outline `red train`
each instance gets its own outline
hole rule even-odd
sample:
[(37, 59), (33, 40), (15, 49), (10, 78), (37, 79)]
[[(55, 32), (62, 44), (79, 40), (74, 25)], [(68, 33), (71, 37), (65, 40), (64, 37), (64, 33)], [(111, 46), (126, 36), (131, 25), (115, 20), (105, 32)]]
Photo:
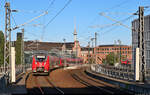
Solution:
[(50, 60), (48, 55), (44, 54), (37, 54), (33, 56), (32, 65), (32, 72), (35, 74), (41, 73), (40, 74), (42, 73), (47, 74), (49, 74), (49, 70), (50, 66), (49, 63), (50, 65), (49, 61), (50, 63), (49, 59)]
[(33, 55), (32, 62), (32, 71), (34, 75), (37, 74), (46, 74), (48, 75), (50, 70), (54, 68), (68, 66), (71, 64), (82, 64), (83, 62), (83, 60), (79, 58), (66, 58), (54, 56), (52, 56), (49, 54), (39, 53), (37, 53)]
[(121, 64), (126, 64), (130, 65), (132, 63), (128, 60), (123, 60), (125, 61), (121, 61)]

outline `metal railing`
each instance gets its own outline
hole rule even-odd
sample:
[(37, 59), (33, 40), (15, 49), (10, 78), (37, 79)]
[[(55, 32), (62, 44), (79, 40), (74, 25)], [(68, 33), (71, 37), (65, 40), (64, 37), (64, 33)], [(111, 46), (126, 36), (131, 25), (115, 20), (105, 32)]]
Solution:
[[(1, 82), (3, 78), (5, 81), (5, 83), (3, 84), (7, 85), (11, 82), (10, 73), (11, 69), (10, 66), (6, 68), (5, 67), (6, 72), (4, 72), (4, 67), (2, 67), (4, 66), (0, 67), (0, 82)], [(16, 65), (15, 68), (16, 72), (16, 76), (22, 73), (25, 73), (30, 67), (31, 69), (32, 64), (27, 64), (23, 65)]]
[[(99, 73), (109, 76), (114, 78), (130, 81), (135, 81), (135, 76), (134, 69), (128, 66), (117, 67), (108, 65), (94, 64), (95, 65), (91, 65), (91, 70), (96, 72)], [(145, 73), (146, 77), (146, 80), (149, 81), (150, 81), (150, 69), (147, 69)]]
[[(119, 79), (117, 78), (128, 81), (135, 81), (134, 78), (134, 70), (132, 68), (128, 67), (117, 67), (105, 65), (96, 64), (92, 65), (94, 64), (91, 65), (91, 70), (97, 73), (103, 74), (107, 76), (113, 77)], [(150, 69), (147, 69), (145, 73), (146, 75), (147, 84), (146, 82), (144, 86), (143, 84), (141, 85), (137, 83), (137, 84), (134, 82), (132, 82), (134, 83), (129, 85), (127, 82), (127, 85), (125, 81), (125, 83), (116, 81), (113, 81), (109, 80), (110, 82), (111, 83), (119, 86), (120, 87), (128, 90), (134, 92), (135, 95), (150, 95), (150, 89), (148, 80), (149, 82), (150, 80)]]
[[(16, 74), (17, 75), (25, 71), (26, 71), (29, 67), (30, 69), (32, 64), (27, 64), (23, 65), (17, 65), (15, 66)], [(5, 67), (6, 73), (4, 71), (4, 67), (2, 66), (0, 66), (0, 76), (1, 76), (7, 73), (10, 73), (10, 66), (6, 68)]]
[(105, 65), (95, 64), (96, 65), (91, 65), (91, 69), (96, 72), (99, 73), (106, 75), (111, 77), (125, 80), (132, 81), (134, 80), (134, 70), (129, 67), (117, 67)]

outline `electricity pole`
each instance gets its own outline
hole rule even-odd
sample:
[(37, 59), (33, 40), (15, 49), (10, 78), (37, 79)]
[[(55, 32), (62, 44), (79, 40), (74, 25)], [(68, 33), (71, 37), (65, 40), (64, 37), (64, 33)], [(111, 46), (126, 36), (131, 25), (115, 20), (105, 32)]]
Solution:
[(97, 44), (97, 32), (95, 32), (95, 65), (97, 61), (97, 46), (96, 48)]
[(119, 56), (119, 60), (121, 66), (121, 42), (122, 41), (118, 40), (120, 51)]
[(88, 48), (88, 64), (90, 61), (89, 57), (90, 55), (90, 40), (88, 43), (89, 50)]
[(63, 39), (64, 43), (64, 63), (66, 68), (66, 56), (65, 58), (66, 52), (66, 46), (65, 42), (66, 44), (66, 39), (65, 38)]
[(25, 72), (25, 68), (24, 59), (24, 29), (22, 29), (22, 38), (21, 42), (22, 40), (21, 45), (21, 63), (23, 71), (24, 72)]
[(92, 63), (93, 65), (93, 61), (94, 51), (93, 44), (94, 38), (91, 38), (92, 44)]
[(5, 7), (5, 33), (4, 37), (5, 37), (4, 52), (4, 72), (6, 75), (6, 67), (9, 67), (7, 66), (12, 64), (10, 64), (11, 62), (11, 32), (10, 19), (10, 15), (11, 11), (10, 7), (10, 3), (6, 2)]
[(145, 46), (144, 42), (145, 44), (144, 39), (144, 7), (139, 7), (139, 33), (138, 34), (139, 42), (138, 46), (139, 45), (138, 47), (140, 48), (140, 63), (141, 65), (140, 64), (141, 68), (141, 81), (144, 82), (145, 82)]
[(95, 32), (95, 48), (97, 45), (97, 32)]

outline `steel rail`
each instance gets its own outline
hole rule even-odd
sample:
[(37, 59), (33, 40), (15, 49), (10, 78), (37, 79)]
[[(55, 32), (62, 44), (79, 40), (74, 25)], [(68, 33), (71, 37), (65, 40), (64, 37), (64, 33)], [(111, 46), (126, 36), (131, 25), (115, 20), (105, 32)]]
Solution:
[[(103, 88), (101, 87), (96, 86), (88, 82), (83, 79), (80, 78), (82, 77), (77, 76), (77, 75), (70, 72), (70, 75), (76, 80), (85, 85), (90, 87), (91, 86), (92, 86), (99, 89), (104, 91), (105, 92), (110, 94), (114, 94), (115, 93), (111, 91)], [(103, 83), (102, 85), (104, 85)], [(81, 73), (81, 72), (80, 71), (80, 73)], [(89, 79), (88, 78), (88, 80), (89, 80)]]
[(37, 76), (34, 76), (34, 80), (36, 85), (39, 89), (42, 95), (44, 95), (44, 92), (39, 84), (37, 80)]
[(56, 86), (53, 82), (49, 80), (49, 77), (44, 77), (47, 82), (51, 85), (59, 92), (62, 94), (64, 94), (64, 92), (60, 89), (57, 87)]

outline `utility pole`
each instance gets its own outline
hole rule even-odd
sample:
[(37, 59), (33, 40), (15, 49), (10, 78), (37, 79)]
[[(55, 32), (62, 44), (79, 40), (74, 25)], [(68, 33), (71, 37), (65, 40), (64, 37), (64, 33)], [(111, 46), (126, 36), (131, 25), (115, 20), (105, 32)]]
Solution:
[(6, 66), (8, 69), (8, 65), (11, 65), (11, 32), (10, 17), (11, 10), (10, 7), (10, 3), (6, 2), (5, 5), (5, 33), (4, 37), (5, 37), (4, 52), (4, 72), (6, 75), (7, 70), (6, 72)]
[(65, 42), (66, 44), (66, 39), (65, 38), (63, 39), (64, 43), (64, 58), (65, 68), (66, 66), (66, 56), (65, 58), (66, 52), (66, 46)]
[(139, 10), (139, 31), (138, 36), (139, 40), (138, 38), (139, 42), (138, 46), (139, 45), (138, 47), (140, 48), (140, 59), (141, 73), (141, 81), (144, 82), (145, 82), (145, 46), (144, 42), (145, 44), (144, 39), (144, 7), (141, 7), (140, 5)]
[(120, 50), (119, 57), (119, 61), (121, 65), (121, 42), (122, 41), (118, 40)]
[(21, 42), (22, 40), (21, 45), (21, 63), (23, 71), (24, 72), (25, 72), (25, 68), (24, 57), (24, 29), (22, 29), (22, 38)]
[[(116, 63), (116, 58), (117, 52), (114, 51), (115, 56), (114, 57), (114, 63)], [(114, 50), (116, 47), (116, 40), (114, 40)]]
[(95, 32), (95, 48), (97, 45), (97, 32)]
[(92, 65), (93, 63), (93, 59), (94, 51), (93, 44), (94, 38), (91, 38), (92, 44)]
[(95, 32), (95, 65), (97, 62), (97, 46), (96, 48), (97, 44), (97, 32)]
[[(78, 57), (78, 51), (77, 48), (78, 50), (77, 46), (78, 47), (77, 43), (78, 43), (76, 39), (76, 58)], [(76, 60), (76, 64), (77, 64), (77, 60)]]
[(90, 61), (89, 57), (90, 55), (90, 40), (88, 43), (89, 50), (88, 48), (88, 64)]

